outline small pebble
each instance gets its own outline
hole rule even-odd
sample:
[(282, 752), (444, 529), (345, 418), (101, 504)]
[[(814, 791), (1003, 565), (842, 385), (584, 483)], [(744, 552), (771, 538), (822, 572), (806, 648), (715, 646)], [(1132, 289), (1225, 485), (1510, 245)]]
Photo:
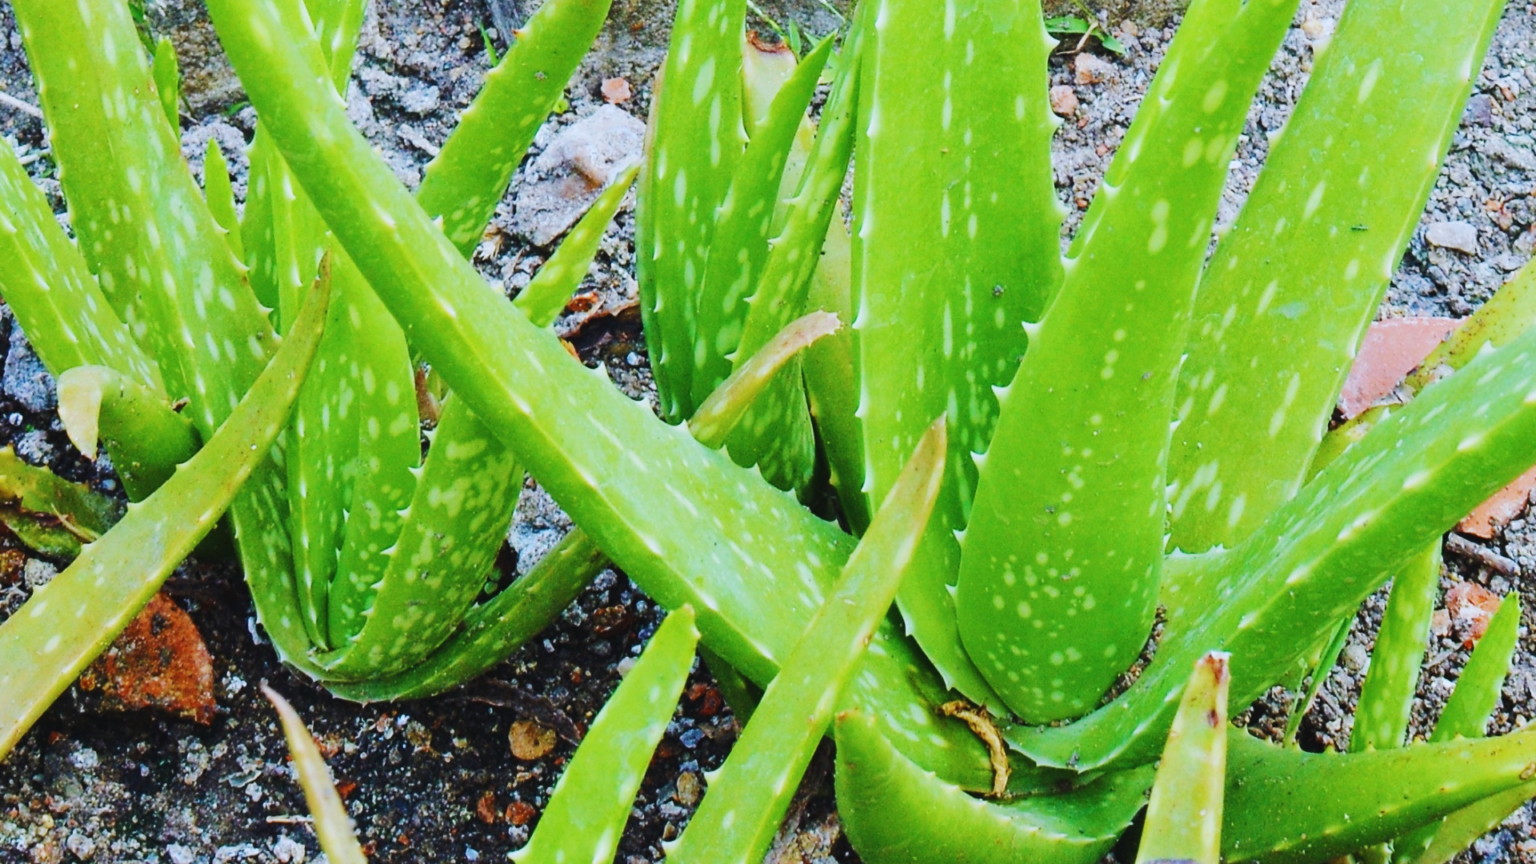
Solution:
[(1475, 227), (1462, 221), (1432, 223), (1425, 229), (1425, 238), (1428, 243), (1434, 246), (1451, 249), (1475, 256), (1479, 252), (1477, 233)]
[(1049, 92), (1050, 105), (1053, 112), (1059, 116), (1069, 118), (1077, 112), (1079, 105), (1079, 100), (1072, 86), (1068, 85), (1056, 85), (1051, 88)]

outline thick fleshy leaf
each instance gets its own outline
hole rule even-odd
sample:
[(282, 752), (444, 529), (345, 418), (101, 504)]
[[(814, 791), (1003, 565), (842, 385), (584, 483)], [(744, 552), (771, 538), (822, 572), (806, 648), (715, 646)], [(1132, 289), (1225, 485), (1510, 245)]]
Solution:
[(572, 293), (588, 272), (599, 248), (603, 236), (627, 194), (638, 172), (637, 166), (625, 171), (603, 192), (529, 283), (517, 296), (514, 303), (532, 321), (542, 326), (553, 323), (570, 299)]
[[(998, 425), (981, 468), (955, 596), (961, 634), (982, 673), (1015, 712), (1032, 723), (1083, 715), (1136, 659), (1153, 624), (1165, 537), (1165, 471), (1175, 384), (1198, 279), (1230, 161), (1254, 94), (1298, 6), (1291, 0), (1199, 0), (1191, 6), (1070, 249), (1062, 289), (1030, 336), (1030, 345), (1013, 382), (1001, 392)], [(1195, 658), (1180, 660), (1180, 679)]]
[(150, 70), (126, 6), (116, 0), (84, 0), (78, 3), (23, 0), (13, 4), (49, 124), (52, 146), (81, 252), (94, 269), (108, 300), (155, 359), (171, 399), (189, 398), (186, 414), (205, 438), (216, 430), (264, 367), (276, 340), (190, 174), (154, 93)]
[(918, 767), (893, 748), (872, 718), (862, 711), (840, 713), (836, 726), (837, 750), (836, 788), (839, 813), (854, 848), (868, 864), (939, 864), (944, 861), (983, 864), (1026, 861), (1044, 864), (1089, 864), (1102, 858), (1144, 804), (1152, 773), (1149, 768), (1114, 773), (1082, 788), (1059, 795), (1030, 797), (994, 804), (973, 797)]
[(30, 465), (19, 458), (12, 447), (8, 445), (0, 449), (0, 520), (15, 531), (22, 540), (37, 549), (19, 521), (36, 521), (48, 536), (50, 547), (39, 551), (71, 558), (79, 554), (83, 544), (94, 542), (107, 532), (121, 516), (121, 507), (116, 501), (83, 485), (60, 478), (47, 468)]
[(130, 500), (143, 500), (171, 476), (177, 466), (193, 456), (201, 441), (189, 422), (165, 403), (163, 397), (117, 371), (101, 366), (78, 366), (66, 371), (57, 378), (58, 413), (72, 442), (86, 457), (95, 459), (98, 443), (105, 444), (111, 455), (112, 464)]
[(313, 827), (327, 860), (339, 864), (366, 864), (366, 858), (356, 838), (352, 823), (317, 745), (293, 707), (274, 690), (263, 683), (262, 690), (278, 713), (298, 777), (305, 794), (306, 802), (314, 820)]
[(1278, 141), (1233, 228), (1223, 239), (1202, 279), (1191, 337), (1180, 376), (1175, 440), (1168, 471), (1173, 546), (1193, 552), (1241, 541), (1300, 488), (1356, 349), (1420, 217), (1502, 7), (1502, 0), (1449, 5), (1428, 0), (1362, 0), (1349, 6)]
[[(225, 47), (284, 154), (370, 282), (456, 393), (516, 450), (539, 481), (648, 594), (670, 608), (694, 604), (704, 638), (730, 663), (757, 682), (770, 681), (853, 545), (851, 538), (805, 511), (783, 494), (616, 392), (605, 375), (580, 368), (552, 335), (534, 326), (481, 281), (346, 119), (341, 101), (314, 83), (319, 64), (307, 39), (263, 38), (278, 33), (305, 33), (303, 22), (287, 5), (238, 0), (215, 0), (209, 5)], [(902, 640), (882, 628), (851, 691), (920, 762), (969, 787), (991, 785), (986, 753), (961, 723), (934, 717), (932, 706), (945, 695), (924, 663)], [(262, 620), (270, 627), (289, 626), (283, 608)], [(305, 667), (305, 658), (285, 655), (286, 661)]]
[(233, 189), (227, 161), (216, 140), (210, 136), (205, 154), (203, 183), (205, 196), (211, 215), (224, 233), (225, 238), (235, 256), (243, 262), (245, 255)]
[(100, 288), (74, 244), (61, 229), (45, 196), (33, 183), (8, 143), (0, 140), (0, 291), (43, 362), (55, 376), (77, 366), (92, 365), (111, 367), (163, 396), (164, 388), (157, 366), (141, 349)]
[(698, 635), (691, 607), (685, 606), (669, 614), (600, 712), (556, 785), (529, 842), (510, 857), (519, 864), (563, 864), (567, 862), (612, 862), (641, 782), (673, 714), (692, 665)]
[(773, 218), (788, 156), (835, 40), (828, 37), (800, 62), (791, 76), (776, 93), (764, 121), (757, 127), (738, 164), (717, 214), (704, 277), (697, 299), (691, 400), (695, 405), (707, 398), (732, 370), (731, 356), (739, 349), (748, 307), (746, 301), (754, 292), (768, 256)]
[(675, 846), (667, 850), (667, 858), (680, 864), (759, 860), (766, 853), (831, 717), (840, 695), (895, 596), (935, 502), (943, 478), (946, 438), (942, 418), (925, 435), (829, 594), (763, 696), (723, 766), (710, 778), (708, 792)]
[(1441, 563), (1441, 544), (1437, 538), (1428, 549), (1409, 559), (1395, 575), (1391, 593), (1371, 657), (1370, 667), (1359, 698), (1349, 749), (1352, 753), (1401, 747), (1407, 730), (1419, 674), (1430, 635), (1430, 624), (1438, 591)]
[(746, 0), (685, 0), (678, 6), (669, 49), (652, 100), (646, 161), (637, 192), (635, 256), (642, 310), (663, 415), (675, 423), (692, 415), (697, 299), (704, 282), (718, 212), (725, 200), (747, 141), (743, 124), (742, 91), (742, 42)]
[(945, 4), (883, 2), (865, 11), (872, 19), (862, 51), (853, 211), (852, 292), (857, 315), (853, 323), (865, 457), (864, 490), (871, 501), (880, 501), (926, 425), (942, 413), (951, 428), (948, 480), (912, 574), (897, 598), (908, 629), (952, 686), (976, 701), (1003, 708), (960, 644), (951, 592), (961, 561), (956, 532), (967, 525), (977, 474), (971, 455), (986, 448), (999, 409), (992, 388), (1012, 379), (1027, 341), (1022, 324), (1037, 319), (1061, 279), (1059, 228), (1062, 211), (1052, 183), (1048, 142), (1057, 124), (1047, 101), (1047, 57), (1054, 43), (1044, 30), (1037, 2), (964, 1)]
[(1137, 858), (1138, 864), (1176, 861), (1209, 864), (1219, 863), (1228, 734), (1227, 701), (1229, 681), (1228, 656), (1215, 651), (1199, 659), (1187, 685), (1154, 779)]
[(213, 527), (253, 469), (266, 459), (268, 449), (281, 430), (318, 342), (329, 298), (324, 290), (314, 292), (312, 301), (281, 350), (228, 420), (197, 455), (144, 502), (131, 506), (125, 516), (97, 542), (90, 544), (68, 568), (40, 588), (0, 626), (0, 757), (7, 753), (42, 713), (134, 617), (170, 573)]
[(1167, 632), (1152, 663), (1124, 696), (1083, 720), (1065, 727), (1015, 732), (1010, 739), (1046, 764), (1092, 767), (1114, 759), (1150, 759), (1161, 732), (1167, 728), (1181, 676), (1178, 671), (1214, 645), (1244, 659), (1233, 668), (1232, 700), (1244, 705), (1285, 674), (1300, 654), (1326, 639), (1334, 626), (1414, 554), (1427, 547), (1479, 502), (1530, 466), (1529, 442), (1536, 433), (1536, 332), (1530, 332), (1500, 350), (1486, 351), (1459, 373), (1429, 388), (1331, 464), (1239, 548), (1211, 559), (1211, 566), (1180, 590), (1189, 617), (1185, 625)]
[[(1433, 743), (1483, 737), (1488, 719), (1497, 706), (1518, 640), (1521, 606), (1518, 593), (1512, 591), (1504, 599), (1475, 648), (1437, 722), (1429, 740)], [(1400, 862), (1439, 863), (1464, 849), (1475, 838), (1481, 836), (1536, 793), (1536, 782), (1527, 784), (1489, 798), (1454, 813), (1441, 822), (1428, 825), (1397, 839), (1393, 845), (1393, 859)]]
[(1523, 732), (1492, 739), (1426, 744), (1360, 754), (1314, 754), (1279, 748), (1242, 733), (1230, 736), (1222, 854), (1225, 861), (1306, 862), (1326, 861), (1401, 834), (1486, 798), (1522, 786), (1536, 755), (1536, 733)]

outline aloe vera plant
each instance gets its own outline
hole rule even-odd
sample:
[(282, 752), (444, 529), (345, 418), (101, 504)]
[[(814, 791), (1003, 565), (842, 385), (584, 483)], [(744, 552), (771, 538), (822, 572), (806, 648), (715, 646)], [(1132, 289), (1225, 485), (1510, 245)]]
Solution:
[[(427, 694), (486, 668), (608, 558), (666, 608), (688, 611), (710, 656), (767, 689), (737, 753), (676, 852), (680, 858), (752, 859), (791, 795), (813, 741), (830, 727), (838, 745), (838, 803), (856, 848), (866, 861), (1095, 861), (1148, 805), (1146, 859), (1320, 861), (1353, 854), (1438, 861), (1532, 792), (1536, 736), (1476, 740), (1509, 662), (1509, 615), (1480, 647), (1432, 741), (1401, 746), (1443, 531), (1528, 465), (1536, 431), (1536, 335), (1514, 300), (1491, 303), (1482, 325), (1440, 355), (1408, 402), (1325, 436), (1329, 411), (1432, 186), (1501, 5), (1353, 0), (1234, 226), (1209, 250), (1218, 201), (1245, 116), (1297, 5), (1290, 0), (1196, 0), (1065, 256), (1050, 170), (1047, 37), (1038, 3), (864, 1), (838, 51), (824, 41), (791, 68), (742, 39), (745, 3), (683, 0), (652, 107), (646, 165), (637, 181), (637, 270), (663, 419), (578, 365), (544, 326), (548, 299), (518, 303), (489, 291), (463, 256), (521, 151), (498, 148), (473, 108), (416, 195), (411, 195), (348, 121), (337, 91), (355, 28), (356, 4), (210, 0), (208, 7), (261, 120), (252, 154), (260, 179), (234, 242), (226, 194), (216, 182), (205, 206), (177, 174), (212, 278), (246, 276), (232, 250), (243, 249), (252, 286), (216, 315), (261, 348), (291, 328), (307, 285), (333, 284), (337, 299), (282, 469), (254, 476), (231, 511), (259, 611), (284, 660), (355, 699)], [(190, 392), (189, 419), (202, 440), (242, 390), (233, 366), (204, 369), (226, 351), (175, 340), (201, 296), (154, 289), (153, 269), (97, 266), (104, 334), (82, 347), (67, 337), (87, 324), (36, 328), (67, 365), (105, 366), (159, 399)], [(1252, 701), (1329, 645), (1361, 600), (1395, 578), (1358, 726), (1357, 753), (1305, 754), (1226, 730), (1225, 711)], [(581, 527), (514, 588), (477, 607), (468, 589), (484, 575), (473, 539), (504, 518), (525, 466)], [(61, 283), (88, 293), (92, 259), (203, 271), (159, 252), (149, 230), (112, 233), (81, 217), (78, 248), (44, 231), (0, 291), (52, 267)], [(407, 453), (415, 418), (391, 407), (387, 382), (405, 382), (412, 350), (453, 389), (420, 480)], [(166, 149), (165, 111), (148, 97), (130, 120), (112, 109), (60, 124), (56, 148), (75, 135), (117, 134), (130, 154)], [(61, 159), (72, 207), (120, 196), (155, 210), (127, 168)], [(37, 34), (80, 12), (18, 2), (47, 107), (51, 64), (96, 62)], [(773, 334), (817, 309), (852, 317), (798, 354)], [(817, 79), (830, 68), (831, 86), (817, 126), (805, 119)], [(458, 511), (433, 517), (430, 492), (460, 486)], [(855, 163), (851, 233), (840, 218), (839, 190)], [(372, 370), (382, 403), (340, 357), (382, 364)], [(587, 760), (565, 794), (596, 797)], [(176, 442), (107, 435), (143, 454)], [(931, 484), (912, 483), (902, 467), (927, 463)], [(556, 826), (583, 823), (564, 797)], [(457, 452), (478, 466), (470, 478), (449, 465)], [(895, 591), (901, 623), (878, 621)], [(883, 549), (882, 580), (862, 569)], [(582, 258), (561, 262), (561, 280), (581, 271)], [(929, 45), (927, 63), (911, 63), (912, 45)], [(547, 106), (516, 125), (529, 135)]]

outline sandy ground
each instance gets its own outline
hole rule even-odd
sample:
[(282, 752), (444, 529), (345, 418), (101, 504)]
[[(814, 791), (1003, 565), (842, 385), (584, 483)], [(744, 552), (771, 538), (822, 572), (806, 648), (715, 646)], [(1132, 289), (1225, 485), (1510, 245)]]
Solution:
[[(293, 699), (320, 738), (374, 860), (502, 860), (525, 841), (555, 777), (616, 680), (619, 662), (639, 652), (661, 615), (620, 573), (605, 573), (549, 632), (481, 680), (445, 697), (402, 705), (360, 706), (336, 700), (285, 672), (254, 633), (248, 599), (236, 568), (221, 561), (193, 561), (167, 587), (206, 637), (213, 657), (219, 712), (207, 727), (152, 712), (108, 713), (90, 695), (71, 689), (0, 768), (0, 861), (198, 862), (314, 860), (318, 851), (271, 712), (255, 691), (266, 680)], [(1508, 8), (1429, 206), (1380, 315), (1467, 315), (1528, 258), (1536, 239), (1536, 158), (1533, 47), (1536, 7), (1517, 2)], [(516, 26), (536, 4), (509, 0), (379, 0), (365, 27), (348, 108), (405, 183), (413, 185), (490, 68), (481, 29)], [(624, 78), (633, 98), (607, 111), (605, 130), (621, 135), (643, 121), (666, 37), (672, 5), (616, 0), (611, 22), (567, 92), (570, 109), (548, 121), (476, 260), (484, 274), (511, 294), (522, 288), (550, 250), (542, 239), (568, 214), (541, 194), (568, 169), (541, 154), (599, 114), (604, 79)], [(1172, 34), (1157, 9), (1109, 19), (1128, 54), (1060, 52), (1052, 61), (1053, 84), (1068, 86), (1077, 103), (1055, 141), (1056, 182), (1073, 228), (1121, 138)], [(620, 862), (658, 861), (661, 841), (677, 835), (697, 801), (704, 771), (718, 766), (737, 732), (735, 722), (704, 669), (698, 669), (643, 786), (620, 850)], [(650, 392), (649, 370), (636, 312), (630, 216), (627, 207), (610, 229), (580, 302), (557, 325), (589, 364), (605, 362), (617, 385), (636, 397)], [(254, 116), (215, 53), (195, 3), (164, 2), (150, 7), (150, 22), (176, 40), (189, 76), (183, 147), (197, 173), (206, 139), (218, 139), (240, 172)], [(69, 448), (54, 414), (50, 385), (6, 309), (0, 315), (5, 374), (0, 382), (0, 438), (31, 460), (111, 492), (116, 480)], [(1306, 79), (1314, 53), (1334, 28), (1343, 3), (1305, 1), (1250, 115), (1221, 214), (1230, 221)], [(1342, 746), (1382, 606), (1380, 595), (1369, 601), (1301, 736), (1308, 747)], [(813, 765), (777, 853), (780, 861), (856, 861), (832, 816), (826, 752)], [(1448, 556), (1444, 588), (1468, 579), (1498, 594), (1519, 588), (1529, 598), (1536, 567), (1535, 518), (1515, 522), (1486, 547), (1519, 563), (1518, 575), (1497, 574), (1468, 557)], [(557, 507), (531, 486), (511, 527), (504, 570), (523, 573), (569, 526)], [(1431, 648), (1415, 712), (1415, 734), (1428, 730), (1466, 657), (1460, 633), (1448, 630)], [(1536, 716), (1536, 647), (1522, 628), (1521, 648), (1493, 729), (1505, 732)], [(0, 108), (0, 131), (12, 138), (62, 212), (42, 125), (25, 114)], [(19, 99), (36, 100), (8, 7), (0, 4), (0, 86)], [(834, 28), (844, 0), (763, 3), (765, 15), (818, 36)], [(1476, 860), (1536, 860), (1528, 809), (1476, 846)], [(529, 720), (558, 732), (555, 746), (539, 759), (519, 760), (508, 747), (509, 727)], [(53, 565), (37, 559), (0, 578), (0, 618), (18, 605)], [(1250, 712), (1256, 727), (1272, 726), (1289, 699), (1278, 690)], [(1431, 245), (1426, 230), (1451, 223), (1472, 252)]]

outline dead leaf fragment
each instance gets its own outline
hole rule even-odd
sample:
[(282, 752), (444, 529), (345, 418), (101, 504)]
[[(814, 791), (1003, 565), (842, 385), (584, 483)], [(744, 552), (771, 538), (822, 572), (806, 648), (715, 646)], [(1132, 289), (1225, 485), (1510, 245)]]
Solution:
[(1528, 507), (1532, 490), (1536, 488), (1536, 466), (1524, 473), (1480, 505), (1458, 523), (1456, 530), (1461, 533), (1487, 540), (1493, 538), (1497, 531), (1522, 514)]
[(216, 705), (213, 695), (213, 672), (210, 655), (201, 635), (187, 613), (162, 593), (157, 593), (108, 650), (97, 659), (80, 678), (81, 689), (101, 693), (104, 707), (115, 710), (127, 710), (153, 707), (206, 725), (212, 721)]
[(543, 727), (532, 721), (522, 720), (513, 723), (509, 731), (509, 740), (512, 753), (519, 760), (532, 761), (542, 758), (554, 748), (557, 734), (552, 730)]

